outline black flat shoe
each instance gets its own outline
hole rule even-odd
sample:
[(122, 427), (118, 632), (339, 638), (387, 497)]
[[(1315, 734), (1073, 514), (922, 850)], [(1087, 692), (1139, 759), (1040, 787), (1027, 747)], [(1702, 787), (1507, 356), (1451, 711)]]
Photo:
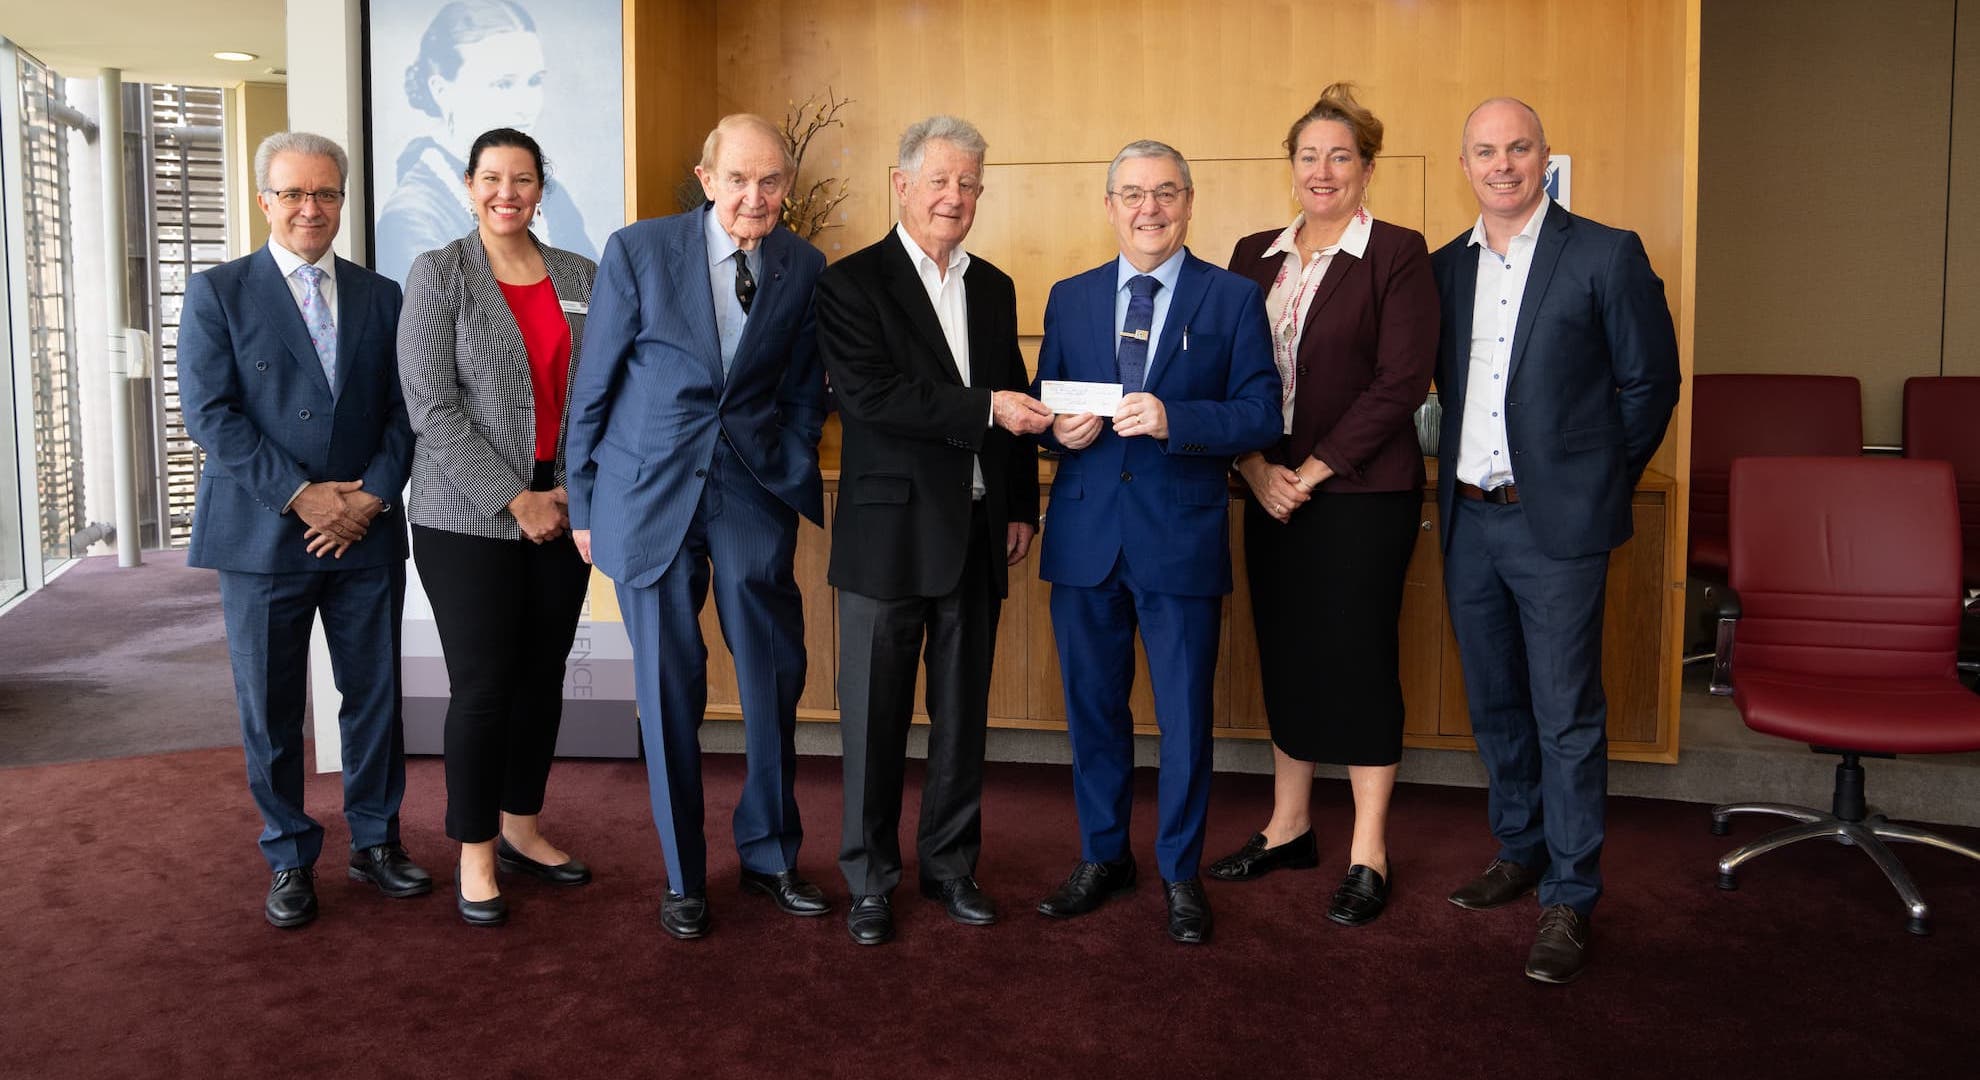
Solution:
[(847, 920), (849, 934), (854, 942), (863, 946), (877, 946), (891, 941), (895, 933), (889, 897), (883, 893), (852, 897)]
[(1131, 854), (1111, 862), (1082, 861), (1062, 885), (1037, 906), (1039, 912), (1052, 918), (1069, 918), (1088, 913), (1096, 909), (1109, 899), (1132, 890), (1136, 882), (1136, 864)]
[(1357, 864), (1351, 866), (1345, 878), (1335, 893), (1326, 914), (1330, 920), (1345, 926), (1358, 926), (1373, 921), (1385, 908), (1391, 884), (1380, 874), (1365, 865)]
[(784, 870), (771, 875), (745, 869), (740, 872), (740, 884), (744, 892), (754, 892), (770, 897), (781, 911), (790, 915), (804, 917), (822, 916), (830, 911), (830, 905), (819, 888), (806, 881), (794, 870)]
[(942, 903), (949, 917), (957, 923), (974, 926), (987, 926), (996, 923), (998, 918), (995, 906), (972, 876), (965, 876), (939, 881), (923, 880), (919, 884), (924, 898)]
[(1310, 828), (1299, 836), (1281, 845), (1266, 848), (1263, 834), (1256, 834), (1239, 850), (1212, 863), (1205, 872), (1222, 881), (1245, 881), (1254, 880), (1276, 869), (1300, 870), (1316, 868), (1319, 864), (1317, 845), (1312, 832)]
[(1172, 940), (1182, 944), (1202, 944), (1208, 941), (1212, 927), (1212, 914), (1200, 880), (1190, 879), (1185, 881), (1165, 882), (1168, 908), (1167, 931)]
[(529, 875), (550, 884), (562, 886), (576, 886), (589, 883), (593, 878), (586, 864), (574, 858), (567, 859), (564, 863), (552, 865), (539, 862), (524, 855), (504, 837), (498, 837), (496, 852), (498, 869), (504, 873)]
[(429, 873), (412, 862), (403, 846), (396, 843), (387, 843), (353, 851), (347, 872), (351, 880), (374, 885), (387, 897), (403, 898), (427, 894), (433, 889)]
[(660, 923), (664, 931), (678, 940), (692, 940), (707, 936), (710, 921), (707, 901), (703, 895), (685, 895), (668, 891), (663, 896), (660, 911)]
[(315, 871), (307, 866), (282, 870), (274, 872), (264, 908), (266, 919), (273, 926), (286, 929), (300, 927), (314, 920), (318, 913), (318, 904), (314, 886)]
[(477, 901), (468, 900), (457, 888), (457, 909), (461, 918), (467, 925), (475, 927), (498, 927), (504, 925), (508, 918), (508, 906), (505, 898), (499, 894), (487, 900)]

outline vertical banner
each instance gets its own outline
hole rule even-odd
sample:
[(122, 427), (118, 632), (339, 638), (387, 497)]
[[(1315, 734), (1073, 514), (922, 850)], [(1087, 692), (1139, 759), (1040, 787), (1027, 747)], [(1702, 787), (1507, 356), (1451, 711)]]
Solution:
[(1563, 208), (1571, 210), (1571, 184), (1572, 174), (1570, 155), (1551, 155), (1544, 176), (1543, 185), (1549, 197)]
[[(395, 0), (367, 5), (366, 46), (373, 269), (403, 283), (415, 257), (464, 236), (475, 227), (464, 184), (468, 152), (481, 132), (505, 126), (529, 133), (544, 149), (548, 186), (531, 229), (547, 244), (595, 259), (612, 232), (625, 225), (622, 0)], [(559, 756), (632, 756), (638, 753), (630, 644), (614, 613), (595, 621), (587, 603), (567, 665)], [(432, 608), (410, 560), (401, 650), (407, 752), (441, 754), (450, 686)], [(312, 680), (318, 706), (319, 769), (337, 769), (337, 755), (323, 751), (323, 717), (335, 731), (334, 689), (326, 678)]]

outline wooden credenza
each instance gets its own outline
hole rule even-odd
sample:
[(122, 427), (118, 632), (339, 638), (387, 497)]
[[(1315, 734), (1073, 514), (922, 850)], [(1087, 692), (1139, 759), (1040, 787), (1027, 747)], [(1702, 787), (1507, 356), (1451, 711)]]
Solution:
[[(1676, 750), (1675, 704), (1668, 700), (1666, 548), (1674, 534), (1670, 478), (1651, 473), (1634, 495), (1635, 538), (1612, 554), (1605, 615), (1604, 675), (1608, 698), (1611, 758), (1653, 761), (1674, 761)], [(1400, 624), (1406, 746), (1450, 749), (1473, 748), (1458, 650), (1446, 617), (1432, 460)], [(1062, 730), (1066, 719), (1061, 677), (1049, 612), (1049, 585), (1038, 578), (1036, 550), (1011, 573), (1011, 595), (1003, 606), (989, 704), (992, 727)], [(1242, 504), (1234, 499), (1229, 510), (1236, 588), (1226, 600), (1216, 683), (1215, 733), (1223, 737), (1268, 738), (1243, 552)], [(831, 532), (802, 524), (795, 573), (804, 598), (809, 666), (798, 716), (807, 720), (837, 720), (836, 597), (826, 580)], [(709, 717), (740, 718), (736, 678), (711, 599), (701, 618), (709, 650)], [(1132, 706), (1138, 732), (1157, 732), (1145, 656), (1139, 656)], [(609, 583), (599, 577), (593, 590), (593, 617), (617, 618)], [(826, 472), (826, 515), (831, 521), (837, 497), (836, 469)], [(1049, 490), (1050, 463), (1043, 480)]]

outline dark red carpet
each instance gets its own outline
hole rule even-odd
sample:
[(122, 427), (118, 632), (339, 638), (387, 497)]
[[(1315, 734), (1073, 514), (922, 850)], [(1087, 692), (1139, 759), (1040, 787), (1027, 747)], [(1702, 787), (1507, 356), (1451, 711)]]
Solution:
[[(1030, 909), (1067, 871), (1078, 849), (1066, 768), (991, 765), (981, 878), (1004, 907), (1005, 922), (987, 930), (957, 926), (906, 887), (896, 894), (900, 938), (887, 948), (856, 948), (843, 931), (844, 886), (834, 867), (839, 791), (837, 760), (805, 758), (799, 790), (810, 834), (801, 865), (841, 906), (826, 919), (795, 920), (736, 890), (727, 822), (741, 775), (737, 758), (709, 758), (713, 935), (702, 942), (673, 942), (655, 925), (662, 866), (637, 763), (560, 763), (551, 782), (553, 834), (596, 868), (595, 884), (568, 892), (512, 881), (513, 923), (500, 931), (467, 929), (453, 915), (451, 849), (443, 837), (439, 762), (413, 762), (405, 839), (442, 885), (432, 897), (394, 902), (344, 880), (336, 776), (312, 778), (311, 807), (330, 828), (316, 925), (287, 933), (265, 926), (258, 907), (266, 884), (237, 750), (0, 770), (0, 1076), (69, 1076), (1266, 1077), (1491, 1076), (1940, 1077), (1972, 1075), (1980, 962), (1980, 871), (1957, 857), (1915, 848), (1903, 852), (1939, 916), (1934, 938), (1908, 936), (1894, 896), (1861, 853), (1817, 842), (1762, 858), (1730, 895), (1712, 887), (1716, 854), (1764, 828), (1754, 821), (1714, 839), (1700, 807), (1624, 798), (1612, 802), (1608, 896), (1596, 917), (1596, 964), (1576, 986), (1543, 988), (1519, 973), (1537, 913), (1530, 901), (1488, 914), (1458, 911), (1442, 896), (1490, 858), (1481, 791), (1404, 786), (1394, 816), (1396, 901), (1379, 923), (1349, 931), (1320, 917), (1345, 855), (1346, 785), (1323, 783), (1316, 804), (1327, 870), (1280, 874), (1247, 886), (1212, 885), (1218, 938), (1201, 950), (1169, 943), (1155, 884), (1080, 921), (1050, 923)], [(1266, 816), (1268, 777), (1217, 776), (1211, 854), (1239, 843)], [(1136, 854), (1151, 864), (1152, 774), (1143, 773)]]

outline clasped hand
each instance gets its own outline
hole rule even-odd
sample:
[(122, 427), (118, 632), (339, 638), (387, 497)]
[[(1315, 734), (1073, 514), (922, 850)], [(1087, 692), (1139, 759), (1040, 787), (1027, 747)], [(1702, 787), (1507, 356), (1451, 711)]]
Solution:
[(559, 537), (569, 528), (568, 507), (568, 495), (564, 487), (560, 486), (548, 491), (522, 491), (509, 503), (508, 508), (516, 519), (525, 538), (537, 544), (546, 543)]
[[(1161, 400), (1146, 392), (1137, 392), (1123, 397), (1112, 419), (1113, 432), (1122, 437), (1145, 436), (1165, 440), (1168, 436), (1166, 409)], [(1094, 413), (1083, 413), (1056, 416), (1052, 425), (1054, 437), (1066, 450), (1081, 450), (1093, 443), (1102, 429), (1102, 418)]]
[(318, 481), (307, 485), (292, 501), (290, 507), (306, 525), (304, 537), (308, 551), (319, 558), (328, 555), (339, 558), (368, 531), (369, 524), (384, 507), (382, 499), (362, 490), (362, 481)]
[(1000, 390), (993, 393), (993, 420), (996, 425), (1015, 435), (1032, 435), (1040, 433), (1053, 422), (1053, 415), (1050, 409), (1037, 399), (1018, 391)]

